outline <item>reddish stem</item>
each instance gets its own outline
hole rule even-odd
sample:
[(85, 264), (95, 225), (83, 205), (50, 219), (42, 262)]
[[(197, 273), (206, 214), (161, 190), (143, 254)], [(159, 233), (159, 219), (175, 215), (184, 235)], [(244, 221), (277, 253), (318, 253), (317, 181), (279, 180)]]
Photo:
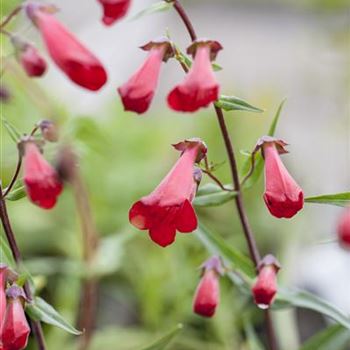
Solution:
[(21, 11), (22, 7), (22, 5), (19, 5), (0, 23), (0, 29), (3, 29), (12, 19), (13, 18)]
[(6, 189), (3, 195), (3, 199), (4, 198), (9, 194), (15, 183), (18, 177), (21, 168), (22, 162), (22, 158), (20, 153), (18, 156), (18, 160), (15, 172), (9, 185)]

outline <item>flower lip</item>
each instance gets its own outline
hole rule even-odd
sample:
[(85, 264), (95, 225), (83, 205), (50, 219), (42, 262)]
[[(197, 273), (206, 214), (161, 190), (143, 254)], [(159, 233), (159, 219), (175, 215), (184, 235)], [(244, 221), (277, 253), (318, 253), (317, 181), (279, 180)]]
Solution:
[(186, 150), (193, 147), (199, 146), (198, 154), (197, 155), (196, 159), (196, 163), (199, 163), (206, 156), (207, 152), (207, 147), (205, 143), (199, 138), (189, 138), (191, 139), (186, 139), (176, 144), (172, 144), (173, 147), (177, 150), (182, 152), (182, 153)]
[(26, 144), (30, 143), (34, 143), (38, 148), (41, 154), (42, 152), (43, 154), (43, 147), (45, 142), (42, 140), (38, 140), (33, 137), (34, 136), (27, 135), (23, 135), (17, 144), (17, 147), (22, 157), (25, 155), (25, 148)]
[(60, 10), (59, 9), (56, 5), (52, 4), (45, 4), (34, 1), (30, 1), (23, 5), (25, 6), (24, 7), (25, 11), (30, 20), (32, 20), (35, 25), (36, 23), (36, 11), (40, 11), (44, 12), (48, 14), (52, 14), (56, 13)]
[(218, 275), (223, 276), (225, 272), (225, 269), (222, 262), (221, 258), (218, 256), (212, 256), (201, 265), (200, 267), (202, 270), (202, 274), (203, 276), (205, 272), (209, 270), (211, 270), (215, 271)]
[(163, 61), (165, 62), (169, 59), (175, 56), (175, 50), (173, 44), (167, 37), (163, 36), (152, 40), (145, 44), (139, 47), (145, 51), (149, 51), (155, 48), (160, 47), (166, 47), (166, 49), (164, 53)]
[(217, 41), (208, 39), (201, 38), (194, 41), (192, 43), (187, 49), (187, 53), (193, 56), (194, 57), (199, 46), (209, 46), (210, 48), (210, 57), (211, 61), (215, 60), (219, 51), (223, 49), (222, 45)]
[(284, 141), (284, 140), (269, 136), (262, 136), (257, 142), (255, 147), (253, 151), (253, 153), (257, 153), (260, 149), (263, 149), (265, 144), (269, 144), (274, 143), (279, 154), (285, 154), (290, 153), (284, 148), (289, 144)]
[(265, 267), (268, 266), (273, 266), (277, 272), (281, 269), (281, 265), (277, 258), (271, 254), (268, 254), (262, 258), (257, 267), (257, 270), (260, 271)]
[(17, 299), (19, 298), (23, 301), (21, 302), (28, 301), (26, 294), (24, 292), (23, 288), (22, 288), (15, 284), (14, 284), (6, 290), (6, 294), (7, 298), (13, 299)]

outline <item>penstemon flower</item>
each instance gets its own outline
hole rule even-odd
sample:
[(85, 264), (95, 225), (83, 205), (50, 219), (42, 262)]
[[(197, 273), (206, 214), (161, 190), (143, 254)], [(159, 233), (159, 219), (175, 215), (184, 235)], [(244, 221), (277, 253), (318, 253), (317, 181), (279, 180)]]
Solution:
[(99, 2), (103, 7), (103, 16), (102, 20), (104, 24), (108, 26), (113, 24), (114, 23), (118, 20), (122, 18), (126, 15), (131, 4), (131, 0), (98, 0)]
[(163, 247), (170, 245), (175, 239), (176, 231), (184, 233), (189, 233), (193, 231), (197, 228), (197, 217), (191, 203), (194, 198), (197, 188), (194, 164), (202, 159), (207, 150), (203, 142), (198, 139), (190, 139), (173, 146), (178, 150), (182, 151), (182, 155), (165, 178), (151, 194), (142, 198), (133, 205), (129, 212), (129, 217), (130, 223), (140, 230), (148, 230), (151, 238), (154, 242)]

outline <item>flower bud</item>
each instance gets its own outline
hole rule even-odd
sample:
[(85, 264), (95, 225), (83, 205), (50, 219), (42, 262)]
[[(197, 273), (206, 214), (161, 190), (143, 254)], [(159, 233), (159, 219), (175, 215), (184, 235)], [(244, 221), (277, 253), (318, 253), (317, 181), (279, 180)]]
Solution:
[(49, 120), (42, 120), (38, 125), (41, 131), (43, 137), (46, 141), (53, 142), (57, 142), (59, 137), (57, 127), (55, 123)]
[(212, 257), (206, 262), (202, 266), (203, 270), (203, 274), (195, 293), (193, 304), (193, 311), (199, 315), (206, 317), (212, 317), (215, 313), (220, 297), (219, 276), (223, 274), (223, 268), (220, 259), (217, 257)]
[(45, 73), (47, 69), (47, 64), (44, 58), (43, 58), (35, 47), (29, 44), (27, 44), (25, 48), (19, 53), (19, 59), (22, 66), (25, 71), (29, 77), (40, 77), (45, 74)]
[(25, 296), (22, 288), (14, 285), (7, 290), (8, 304), (6, 310), (2, 328), (1, 337), (2, 342), (4, 349), (9, 350), (21, 350), (26, 348), (30, 331), (28, 323), (25, 316), (24, 309)]
[(257, 279), (255, 283), (252, 288), (252, 292), (255, 302), (259, 307), (263, 309), (267, 309), (272, 303), (275, 295), (277, 291), (277, 279), (276, 275), (280, 268), (280, 264), (275, 257), (271, 255), (268, 255), (264, 257), (259, 266), (259, 271)]
[(346, 208), (341, 217), (338, 226), (338, 236), (340, 244), (345, 248), (350, 249), (350, 208)]

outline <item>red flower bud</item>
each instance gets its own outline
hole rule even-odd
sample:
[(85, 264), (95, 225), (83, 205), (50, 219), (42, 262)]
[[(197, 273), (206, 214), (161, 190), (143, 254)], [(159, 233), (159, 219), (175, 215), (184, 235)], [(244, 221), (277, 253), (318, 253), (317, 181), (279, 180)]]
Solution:
[(23, 292), (20, 287), (15, 286), (11, 286), (7, 292), (8, 300), (8, 304), (6, 310), (5, 316), (2, 329), (1, 338), (4, 350), (21, 350), (26, 348), (30, 331), (30, 329), (24, 313), (23, 305), (24, 303)]
[(46, 72), (47, 66), (46, 62), (35, 47), (29, 44), (27, 44), (23, 50), (19, 53), (19, 58), (22, 65), (24, 69), (29, 77), (40, 77)]
[(280, 159), (279, 152), (283, 153), (287, 152), (283, 149), (276, 149), (283, 146), (276, 144), (281, 141), (267, 141), (262, 144), (265, 161), (265, 187), (264, 200), (271, 214), (278, 218), (290, 218), (303, 208), (304, 199), (303, 191), (291, 176)]
[(47, 10), (45, 6), (34, 3), (30, 3), (26, 5), (27, 14), (38, 28), (46, 45), (49, 54), (61, 70), (75, 83), (87, 89), (94, 91), (98, 90), (107, 82), (107, 75), (105, 70), (100, 61), (87, 49)]
[(260, 308), (265, 309), (269, 307), (272, 303), (274, 297), (277, 291), (277, 273), (280, 268), (278, 261), (271, 255), (267, 255), (261, 262), (259, 269), (259, 273), (256, 281), (252, 288), (252, 292), (255, 302)]
[(205, 262), (202, 266), (203, 270), (203, 275), (197, 288), (195, 294), (193, 304), (193, 311), (198, 314), (205, 317), (212, 317), (215, 313), (216, 308), (219, 303), (220, 296), (219, 283), (219, 276), (223, 274), (223, 268), (220, 259), (217, 257), (212, 257)]
[(49, 120), (42, 120), (38, 125), (39, 129), (40, 127), (41, 133), (42, 135), (45, 140), (51, 142), (57, 142), (59, 138), (57, 125), (53, 122)]
[(338, 229), (338, 233), (339, 241), (343, 247), (350, 249), (350, 208), (347, 208), (342, 215), (339, 222)]
[(135, 112), (141, 114), (147, 111), (153, 99), (158, 83), (161, 65), (163, 60), (167, 60), (172, 53), (171, 43), (167, 39), (163, 40), (151, 42), (141, 48), (150, 52), (146, 60), (133, 76), (122, 86), (118, 88), (118, 92), (122, 99), (125, 110)]
[(6, 288), (7, 270), (8, 270), (7, 266), (3, 264), (0, 264), (0, 331), (1, 329), (2, 323), (4, 319), (5, 315), (6, 307), (6, 294), (5, 290)]
[(168, 103), (171, 108), (176, 111), (189, 112), (193, 112), (202, 107), (207, 107), (212, 102), (216, 101), (219, 96), (219, 85), (214, 74), (211, 63), (211, 58), (215, 57), (216, 52), (222, 48), (219, 43), (210, 41), (198, 41), (192, 45), (187, 51), (195, 55), (193, 64), (184, 81), (173, 89), (168, 96)]
[(126, 14), (130, 6), (131, 2), (131, 0), (98, 0), (101, 4), (103, 6), (103, 10), (104, 12), (102, 20), (104, 24), (108, 26), (111, 25), (118, 20), (124, 17)]
[(57, 198), (62, 191), (63, 187), (54, 168), (44, 159), (37, 146), (33, 141), (24, 141), (24, 182), (27, 193), (32, 202), (44, 209), (51, 209), (56, 204)]
[(197, 184), (194, 178), (194, 163), (199, 160), (200, 154), (206, 149), (204, 145), (200, 140), (195, 141), (187, 141), (187, 147), (184, 150), (179, 144), (174, 146), (182, 150), (182, 155), (168, 174), (153, 192), (149, 195), (144, 197), (133, 205), (129, 212), (129, 217), (130, 223), (140, 230), (149, 230), (149, 234), (151, 239), (160, 246), (164, 247), (173, 243), (175, 239), (176, 231), (184, 233), (189, 233), (193, 231), (197, 228), (197, 217), (191, 203), (194, 198), (197, 188)]

